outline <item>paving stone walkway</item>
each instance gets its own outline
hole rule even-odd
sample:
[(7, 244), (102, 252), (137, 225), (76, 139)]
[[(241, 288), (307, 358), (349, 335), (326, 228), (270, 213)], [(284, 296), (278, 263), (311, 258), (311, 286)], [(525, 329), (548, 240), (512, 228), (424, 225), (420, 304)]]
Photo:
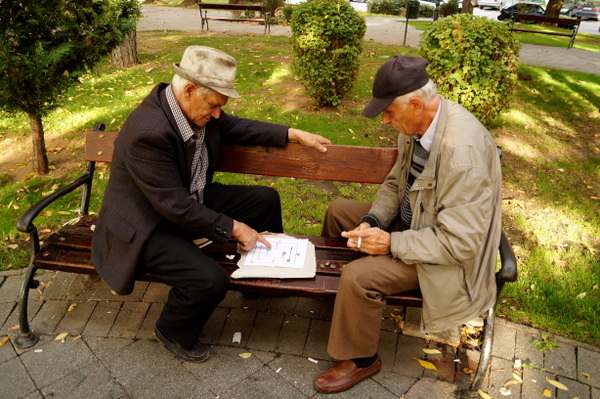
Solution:
[[(379, 351), (383, 361), (383, 371), (349, 391), (333, 395), (322, 395), (312, 388), (312, 378), (334, 364), (325, 351), (333, 302), (293, 297), (266, 297), (247, 301), (237, 292), (230, 292), (211, 318), (202, 339), (211, 346), (212, 358), (202, 365), (178, 361), (151, 334), (167, 294), (167, 287), (160, 284), (138, 283), (133, 295), (116, 296), (99, 279), (48, 271), (38, 277), (43, 287), (31, 292), (29, 310), (32, 329), (41, 336), (40, 343), (26, 350), (17, 349), (8, 337), (15, 336), (18, 323), (17, 300), (22, 278), (20, 273), (1, 272), (0, 279), (0, 399), (71, 398), (75, 399), (142, 398), (237, 398), (252, 399), (307, 398), (367, 398), (452, 399), (456, 389), (468, 386), (471, 376), (463, 371), (476, 368), (479, 352), (456, 347), (455, 337), (423, 336), (418, 329), (419, 310), (408, 308), (403, 335), (389, 316), (384, 320)], [(497, 319), (491, 366), (481, 389), (491, 398), (542, 399), (545, 388), (556, 399), (600, 399), (600, 348), (557, 336), (552, 338), (559, 346), (553, 352), (539, 352), (533, 344), (543, 334), (538, 330)], [(587, 51), (525, 46), (520, 56), (525, 63), (593, 73), (600, 71), (600, 55)], [(138, 26), (139, 30), (171, 29), (199, 30), (198, 11), (172, 8), (144, 7), (144, 17)], [(366, 39), (402, 45), (404, 31), (399, 31), (397, 18), (369, 18)], [(210, 34), (248, 33), (252, 26), (213, 21)], [(416, 46), (419, 32), (409, 26), (406, 45)], [(426, 360), (436, 365), (437, 371), (423, 369), (416, 359)], [(273, 26), (272, 34), (289, 34), (284, 27)], [(569, 391), (555, 388), (548, 380), (562, 382)], [(437, 348), (442, 354), (426, 355), (423, 348)], [(235, 332), (241, 332), (241, 343), (232, 343)], [(512, 385), (505, 385), (516, 375), (521, 377)], [(63, 342), (54, 338), (67, 332)], [(386, 315), (396, 310), (388, 307)]]
[[(418, 310), (409, 308), (404, 334), (400, 334), (394, 321), (388, 317), (384, 321), (379, 352), (384, 366), (380, 373), (347, 392), (333, 395), (322, 395), (312, 388), (312, 379), (334, 363), (325, 351), (333, 305), (331, 301), (292, 297), (269, 297), (247, 300), (232, 290), (210, 320), (202, 340), (211, 345), (212, 358), (204, 364), (191, 364), (177, 360), (152, 336), (152, 328), (167, 295), (167, 286), (154, 283), (138, 283), (130, 296), (116, 296), (101, 280), (80, 275), (46, 272), (39, 277), (43, 288), (31, 291), (29, 310), (32, 329), (41, 335), (40, 343), (26, 350), (17, 349), (7, 337), (15, 335), (18, 318), (16, 303), (22, 280), (22, 274), (5, 272), (0, 274), (0, 343), (0, 395), (1, 399), (24, 398), (235, 398), (254, 399), (339, 397), (352, 398), (451, 399), (457, 388), (467, 387), (471, 377), (463, 369), (476, 369), (479, 353), (450, 345), (444, 337), (422, 337), (418, 331)], [(600, 399), (600, 348), (559, 337), (552, 338), (560, 346), (552, 352), (541, 353), (531, 342), (541, 337), (541, 331), (497, 319), (491, 367), (481, 389), (494, 398), (541, 398), (544, 389), (549, 389), (555, 399)], [(505, 396), (499, 392), (515, 371), (522, 376), (522, 382), (509, 385), (510, 394)], [(426, 370), (415, 359), (427, 360), (436, 365), (438, 371)], [(569, 388), (568, 392), (555, 388), (548, 380), (559, 381)], [(426, 355), (422, 348), (439, 349), (440, 354)], [(241, 343), (233, 343), (232, 339), (235, 332), (241, 332)], [(63, 342), (55, 337), (67, 332)], [(247, 359), (239, 356), (246, 353), (252, 354)], [(388, 308), (385, 315), (395, 311)]]

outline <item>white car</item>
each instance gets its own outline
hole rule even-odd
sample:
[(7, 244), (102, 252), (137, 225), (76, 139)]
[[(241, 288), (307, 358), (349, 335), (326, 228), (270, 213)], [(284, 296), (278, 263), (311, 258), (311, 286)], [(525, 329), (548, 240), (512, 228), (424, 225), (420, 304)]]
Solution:
[(493, 8), (499, 10), (505, 7), (505, 6), (507, 2), (506, 0), (478, 0), (478, 4), (480, 9), (485, 9), (483, 8), (487, 7)]

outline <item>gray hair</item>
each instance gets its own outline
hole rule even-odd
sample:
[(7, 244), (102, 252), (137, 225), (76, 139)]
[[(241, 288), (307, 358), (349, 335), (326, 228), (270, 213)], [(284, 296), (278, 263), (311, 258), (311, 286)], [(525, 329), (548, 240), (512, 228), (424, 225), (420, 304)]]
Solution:
[(213, 90), (201, 85), (199, 85), (184, 78), (177, 74), (174, 74), (172, 80), (172, 86), (174, 91), (178, 91), (182, 90), (187, 83), (191, 83), (197, 86), (197, 88), (194, 93), (198, 96), (209, 94), (213, 93)]
[(415, 97), (420, 98), (423, 103), (425, 107), (435, 100), (438, 94), (437, 87), (433, 81), (429, 80), (424, 86), (414, 91), (401, 96), (395, 98), (393, 102), (397, 105), (401, 106), (405, 106), (409, 102), (410, 98)]

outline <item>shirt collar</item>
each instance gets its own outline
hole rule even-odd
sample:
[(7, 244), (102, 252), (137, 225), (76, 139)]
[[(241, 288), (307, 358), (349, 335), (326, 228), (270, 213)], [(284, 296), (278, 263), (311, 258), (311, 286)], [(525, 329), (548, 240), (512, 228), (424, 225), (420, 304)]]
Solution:
[(194, 131), (185, 117), (175, 97), (173, 92), (172, 85), (168, 85), (165, 91), (166, 97), (170, 108), (172, 112), (176, 122), (177, 126), (181, 133), (184, 142), (188, 142), (192, 137), (194, 135)]
[(436, 113), (430, 125), (426, 131), (421, 137), (416, 139), (421, 142), (420, 143), (424, 149), (430, 152), (432, 147), (433, 141), (439, 118), (441, 111), (441, 101), (437, 109)]

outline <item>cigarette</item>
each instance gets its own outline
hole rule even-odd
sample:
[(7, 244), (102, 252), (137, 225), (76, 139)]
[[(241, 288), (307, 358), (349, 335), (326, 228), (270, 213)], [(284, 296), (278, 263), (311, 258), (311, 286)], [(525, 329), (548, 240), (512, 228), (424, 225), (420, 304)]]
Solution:
[[(362, 237), (358, 237), (357, 244), (357, 248), (360, 249), (362, 242)], [(362, 231), (363, 229), (362, 224), (359, 228), (359, 231)]]

